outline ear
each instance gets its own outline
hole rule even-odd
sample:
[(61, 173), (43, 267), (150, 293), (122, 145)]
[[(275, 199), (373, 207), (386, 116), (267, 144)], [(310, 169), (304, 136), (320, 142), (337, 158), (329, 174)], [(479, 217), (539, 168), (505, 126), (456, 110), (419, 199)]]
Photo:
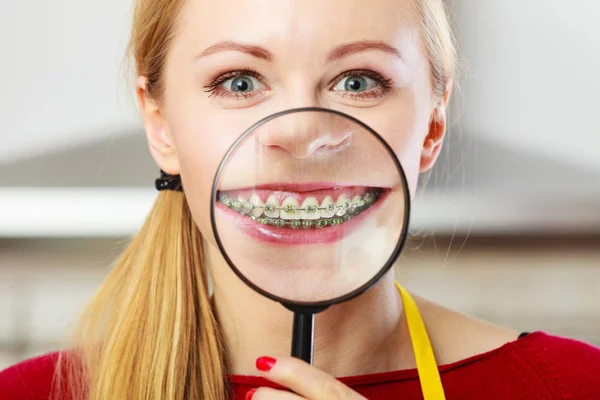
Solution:
[(139, 76), (136, 81), (136, 93), (146, 133), (150, 151), (153, 158), (161, 170), (172, 175), (178, 175), (180, 171), (177, 154), (167, 128), (166, 122), (163, 117), (159, 104), (151, 97), (146, 89), (148, 80), (146, 76)]
[(420, 162), (420, 173), (425, 172), (432, 168), (440, 153), (447, 128), (447, 117), (446, 110), (452, 87), (451, 83), (449, 83), (445, 92), (443, 98), (438, 99), (434, 105), (429, 126), (429, 130), (427, 135), (424, 140)]

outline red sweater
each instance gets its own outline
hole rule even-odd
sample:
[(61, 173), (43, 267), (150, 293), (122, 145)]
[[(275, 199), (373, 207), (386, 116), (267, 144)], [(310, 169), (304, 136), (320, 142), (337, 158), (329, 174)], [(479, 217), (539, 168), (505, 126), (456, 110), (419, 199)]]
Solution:
[[(521, 399), (528, 400), (543, 399), (600, 400), (600, 349), (578, 341), (537, 332), (492, 351), (451, 364), (439, 367), (447, 400), (504, 400)], [(47, 400), (57, 353), (52, 353), (28, 360), (0, 372), (0, 400)], [(414, 400), (423, 399), (416, 370), (405, 370), (362, 376), (341, 378), (342, 381), (369, 399), (391, 399)], [(247, 391), (253, 387), (269, 385), (267, 381), (258, 377), (232, 376), (231, 382), (235, 400), (243, 400)]]

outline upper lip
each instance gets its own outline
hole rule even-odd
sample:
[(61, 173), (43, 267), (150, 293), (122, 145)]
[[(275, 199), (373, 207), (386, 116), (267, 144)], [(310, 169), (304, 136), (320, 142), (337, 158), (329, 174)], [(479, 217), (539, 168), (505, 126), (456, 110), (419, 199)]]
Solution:
[(269, 183), (234, 189), (225, 189), (221, 191), (246, 190), (265, 190), (279, 192), (290, 192), (301, 193), (321, 190), (336, 189), (347, 187), (375, 187), (370, 185), (350, 184), (352, 183), (313, 182), (315, 183)]

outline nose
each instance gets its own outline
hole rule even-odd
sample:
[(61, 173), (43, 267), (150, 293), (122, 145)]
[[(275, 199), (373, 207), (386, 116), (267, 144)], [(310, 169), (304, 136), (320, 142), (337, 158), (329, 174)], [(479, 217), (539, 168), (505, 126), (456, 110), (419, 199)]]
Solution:
[(342, 149), (349, 143), (352, 136), (352, 131), (348, 122), (336, 114), (320, 111), (299, 111), (280, 116), (266, 123), (258, 129), (257, 139), (261, 146), (271, 149), (283, 151), (298, 159), (303, 159), (328, 154), (332, 151)]

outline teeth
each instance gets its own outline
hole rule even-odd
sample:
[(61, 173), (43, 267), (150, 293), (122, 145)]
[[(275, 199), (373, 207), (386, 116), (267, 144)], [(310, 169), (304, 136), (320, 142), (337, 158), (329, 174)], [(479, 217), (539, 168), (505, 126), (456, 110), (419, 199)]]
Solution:
[(225, 194), (221, 194), (219, 198), (220, 201), (225, 205), (229, 207), (231, 204), (231, 199)]
[(237, 203), (238, 201), (240, 206), (239, 208), (239, 212), (245, 215), (249, 214), (252, 211), (253, 207), (247, 200), (247, 199), (241, 196), (237, 196)]
[(319, 205), (317, 199), (313, 197), (308, 197), (303, 201), (301, 209), (302, 208), (305, 210), (301, 212), (301, 218), (307, 220), (316, 220), (321, 218), (321, 211), (318, 209)]
[(254, 217), (259, 217), (263, 214), (263, 210), (262, 208), (264, 204), (260, 198), (257, 194), (252, 194), (249, 199), (249, 203), (251, 203), (254, 207), (254, 208), (251, 213)]
[(353, 218), (378, 200), (379, 192), (373, 191), (360, 196), (353, 196), (351, 201), (345, 193), (340, 194), (334, 204), (332, 196), (326, 196), (320, 206), (316, 197), (306, 197), (300, 207), (296, 197), (286, 197), (280, 205), (275, 193), (271, 194), (264, 204), (258, 195), (254, 192), (248, 200), (242, 196), (229, 196), (224, 193), (219, 196), (219, 201), (230, 208), (262, 224), (267, 224), (280, 227), (288, 227), (294, 229), (301, 229), (321, 228), (338, 225)]
[(272, 218), (278, 218), (280, 215), (279, 206), (279, 202), (276, 196), (272, 194), (268, 198), (265, 205), (264, 206), (264, 213), (267, 217)]
[(320, 217), (323, 218), (330, 218), (334, 216), (335, 214), (335, 204), (334, 204), (332, 199), (330, 196), (326, 196), (323, 200), (321, 204)]
[(335, 214), (335, 215), (340, 216), (344, 216), (346, 213), (347, 209), (349, 206), (349, 202), (347, 197), (345, 194), (341, 194), (338, 198), (337, 203), (336, 201), (337, 210)]
[(243, 197), (235, 197), (237, 198), (233, 198), (231, 202), (231, 206), (234, 210), (239, 211), (241, 211), (243, 208)]
[(359, 196), (355, 196), (352, 200), (349, 208), (348, 211), (349, 214), (354, 214), (361, 205), (361, 197)]
[(292, 197), (288, 197), (283, 201), (279, 217), (284, 220), (296, 220), (301, 218), (302, 212), (297, 209), (299, 208), (298, 201)]

